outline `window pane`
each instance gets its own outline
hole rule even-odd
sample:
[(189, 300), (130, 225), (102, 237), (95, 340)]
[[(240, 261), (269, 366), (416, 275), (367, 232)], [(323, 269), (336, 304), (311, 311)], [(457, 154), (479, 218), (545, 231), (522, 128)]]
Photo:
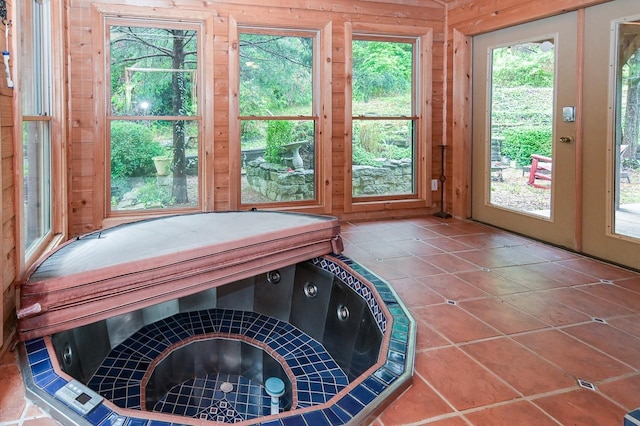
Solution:
[(51, 155), (49, 135), (50, 131), (48, 121), (23, 122), (23, 148), (24, 222), (25, 246), (27, 254), (41, 239), (48, 234), (51, 229), (51, 166), (50, 161)]
[(39, 2), (30, 2), (26, 1), (21, 4), (25, 29), (30, 27), (31, 31), (24, 31), (21, 35), (21, 41), (23, 48), (21, 49), (22, 61), (25, 66), (21, 66), (22, 92), (22, 111), (25, 116), (51, 115), (50, 103), (51, 65), (50, 67), (51, 38), (42, 35), (50, 34), (50, 6), (49, 1)]
[(620, 24), (618, 34), (619, 67), (617, 67), (618, 101), (616, 124), (614, 167), (615, 196), (614, 215), (614, 233), (636, 238), (640, 238), (640, 181), (640, 151), (639, 147), (640, 129), (640, 49), (638, 49), (638, 25), (640, 21)]
[(311, 200), (315, 200), (315, 129), (313, 120), (241, 120), (242, 192), (241, 202), (245, 204)]
[(163, 28), (120, 26), (110, 26), (111, 115), (136, 116), (190, 116), (197, 115), (196, 81), (197, 71), (197, 32), (190, 30)]
[(353, 197), (364, 196), (380, 196), (410, 194), (414, 193), (414, 151), (413, 147), (414, 133), (413, 129), (414, 125), (414, 120), (353, 120), (352, 157), (352, 193)]
[(551, 175), (552, 171), (554, 91), (555, 77), (555, 52), (553, 40), (541, 40), (537, 42), (530, 42), (492, 49), (491, 82), (490, 171), (490, 203), (511, 210), (547, 217), (551, 216)]
[(111, 121), (110, 135), (111, 159), (111, 210), (131, 210), (198, 207), (198, 170), (199, 156), (198, 123), (193, 121), (142, 120), (135, 121)]
[(52, 227), (51, 176), (51, 122), (43, 117), (51, 115), (51, 73), (50, 2), (46, 0), (40, 2), (32, 1), (19, 2), (21, 21), (24, 30), (20, 35), (21, 74), (17, 77), (21, 79), (22, 113), (22, 141), (23, 205), (23, 230), (25, 242), (25, 255), (29, 255), (32, 251), (38, 248), (51, 231)]
[(314, 37), (252, 34), (240, 33), (240, 116), (313, 116), (313, 77)]
[[(416, 44), (412, 42), (353, 40), (352, 45), (353, 68), (352, 105), (353, 116), (352, 125), (352, 197), (373, 197), (415, 194), (415, 137), (416, 121), (412, 119), (402, 119), (397, 117), (410, 117), (414, 115), (414, 49)], [(358, 119), (360, 117), (390, 117), (386, 120)]]
[(412, 95), (413, 87), (413, 43), (378, 41), (354, 40), (352, 45), (353, 65), (353, 86), (352, 93), (353, 101), (352, 110), (353, 116), (404, 116), (408, 117), (413, 115)]

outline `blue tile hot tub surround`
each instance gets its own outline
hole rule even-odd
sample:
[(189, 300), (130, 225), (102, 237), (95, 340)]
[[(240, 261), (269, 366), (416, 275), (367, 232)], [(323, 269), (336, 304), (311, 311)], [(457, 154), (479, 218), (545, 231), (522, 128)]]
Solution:
[[(176, 423), (145, 419), (145, 411), (132, 415), (129, 409), (125, 414), (118, 412), (118, 406), (125, 403), (128, 408), (141, 406), (140, 386), (129, 386), (129, 381), (138, 382), (143, 379), (149, 365), (169, 346), (191, 339), (193, 335), (211, 333), (243, 336), (263, 343), (290, 363), (297, 387), (298, 407), (305, 408), (262, 419), (245, 420), (242, 424), (259, 424), (264, 426), (319, 425), (336, 426), (360, 421), (395, 390), (396, 383), (401, 376), (404, 380), (412, 374), (415, 339), (415, 323), (388, 284), (362, 266), (342, 255), (327, 255), (310, 260), (313, 264), (334, 274), (358, 293), (364, 299), (386, 337), (379, 363), (345, 389), (348, 383), (342, 372), (320, 344), (291, 325), (257, 313), (218, 309), (178, 314), (144, 327), (112, 351), (90, 382), (90, 387), (97, 389), (111, 389), (110, 400), (117, 405), (103, 403), (82, 418), (92, 425), (161, 426), (195, 424), (185, 419)], [(55, 399), (54, 393), (69, 381), (66, 373), (59, 374), (53, 366), (55, 355), (49, 336), (25, 342), (23, 347), (34, 386), (49, 399)], [(210, 406), (208, 412), (200, 411), (197, 417), (222, 412), (210, 408), (223, 408), (218, 399), (216, 407)], [(234, 414), (228, 420), (239, 420), (230, 409), (225, 414)]]
[[(141, 390), (145, 388), (144, 378), (164, 356), (196, 339), (225, 338), (245, 341), (261, 348), (276, 358), (290, 375), (289, 379), (294, 385), (294, 404), (299, 408), (325, 403), (348, 385), (347, 377), (321, 344), (292, 325), (268, 316), (252, 312), (220, 309), (181, 313), (145, 326), (114, 348), (102, 363), (88, 383), (89, 387), (121, 408), (150, 409), (143, 406)], [(193, 403), (182, 412), (192, 411)]]

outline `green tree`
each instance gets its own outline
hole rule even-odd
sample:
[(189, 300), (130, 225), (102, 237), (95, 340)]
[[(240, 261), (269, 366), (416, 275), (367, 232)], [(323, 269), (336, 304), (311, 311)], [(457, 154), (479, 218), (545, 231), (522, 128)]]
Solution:
[(546, 50), (541, 49), (542, 43), (522, 43), (514, 46), (502, 48), (493, 49), (493, 80), (494, 86), (503, 88), (508, 87), (553, 87), (554, 79), (554, 49)]
[(413, 46), (409, 43), (378, 42), (374, 41), (354, 40), (352, 49), (354, 67), (353, 72), (354, 77), (353, 98), (359, 101), (367, 101), (373, 97), (378, 97), (404, 93), (411, 88), (412, 76)]

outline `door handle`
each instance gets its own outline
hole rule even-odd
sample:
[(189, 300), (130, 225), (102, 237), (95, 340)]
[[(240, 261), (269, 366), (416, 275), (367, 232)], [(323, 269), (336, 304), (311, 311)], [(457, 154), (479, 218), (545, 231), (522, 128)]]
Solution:
[(569, 144), (573, 142), (573, 138), (568, 136), (563, 136), (559, 138), (560, 142)]

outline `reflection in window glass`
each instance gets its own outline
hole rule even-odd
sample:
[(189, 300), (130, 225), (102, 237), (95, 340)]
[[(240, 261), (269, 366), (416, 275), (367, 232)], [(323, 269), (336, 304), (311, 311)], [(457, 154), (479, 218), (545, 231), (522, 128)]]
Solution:
[(415, 194), (415, 132), (417, 119), (414, 112), (414, 55), (415, 43), (371, 40), (352, 40), (353, 68), (352, 99), (352, 196), (357, 197), (374, 197)]
[(316, 147), (317, 117), (314, 111), (314, 63), (316, 32), (301, 35), (269, 34), (242, 32), (240, 36), (240, 86), (239, 107), (241, 134), (241, 204), (253, 204), (301, 201), (311, 201), (316, 199)]
[(108, 117), (110, 172), (109, 202), (111, 211), (152, 210), (171, 208), (196, 209), (199, 204), (199, 114), (197, 92), (198, 59), (197, 55), (198, 31), (187, 29), (113, 25), (109, 27), (109, 50), (110, 112)]
[(640, 151), (639, 147), (640, 123), (640, 37), (638, 31), (638, 22), (619, 24), (618, 39), (617, 95), (616, 124), (614, 166), (614, 229), (615, 233), (636, 238), (640, 238), (640, 177)]
[(23, 222), (25, 241), (25, 252), (27, 256), (42, 244), (52, 229), (51, 174), (51, 58), (51, 24), (50, 1), (27, 1), (19, 2), (22, 25), (26, 30), (21, 35), (21, 65), (22, 125), (22, 162), (24, 207)]
[(490, 114), (490, 166), (489, 180), (491, 204), (511, 210), (546, 217), (551, 216), (551, 205), (554, 91), (555, 77), (555, 49), (551, 39), (491, 49)]

